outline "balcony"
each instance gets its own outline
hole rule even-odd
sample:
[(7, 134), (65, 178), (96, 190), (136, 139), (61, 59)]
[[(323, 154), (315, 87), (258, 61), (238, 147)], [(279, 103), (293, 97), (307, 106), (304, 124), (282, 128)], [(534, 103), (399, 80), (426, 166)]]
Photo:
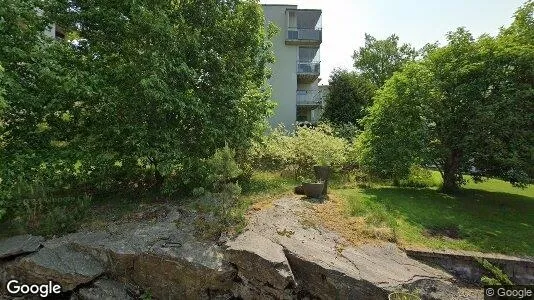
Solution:
[(310, 83), (314, 81), (319, 77), (320, 73), (320, 62), (318, 61), (298, 61), (297, 64), (297, 78), (298, 82), (303, 83)]
[(297, 90), (296, 95), (296, 102), (297, 106), (304, 106), (312, 108), (321, 107), (323, 104), (322, 98), (321, 98), (319, 93), (315, 90), (308, 91), (304, 90)]
[(322, 41), (322, 29), (297, 28), (288, 28), (287, 32), (286, 43), (288, 45), (320, 45)]
[(286, 9), (287, 25), (286, 45), (308, 45), (319, 46), (322, 41), (322, 10), (304, 9)]

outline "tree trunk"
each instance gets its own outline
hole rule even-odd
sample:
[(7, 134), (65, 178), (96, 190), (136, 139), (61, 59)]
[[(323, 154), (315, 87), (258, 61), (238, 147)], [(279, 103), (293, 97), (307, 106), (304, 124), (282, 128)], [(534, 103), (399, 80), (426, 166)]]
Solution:
[(443, 193), (451, 194), (455, 193), (459, 191), (459, 185), (462, 174), (459, 174), (460, 170), (461, 151), (457, 150), (452, 150), (447, 158), (443, 167), (443, 185), (441, 189)]
[(156, 169), (155, 172), (155, 187), (158, 191), (161, 190), (162, 186), (163, 186), (164, 178), (160, 172)]

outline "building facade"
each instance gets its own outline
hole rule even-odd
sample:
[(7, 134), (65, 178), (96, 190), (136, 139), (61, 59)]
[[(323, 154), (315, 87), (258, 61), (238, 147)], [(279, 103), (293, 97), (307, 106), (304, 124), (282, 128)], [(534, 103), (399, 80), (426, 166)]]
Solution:
[(269, 81), (272, 87), (272, 100), (277, 103), (274, 114), (270, 121), (271, 126), (285, 125), (288, 129), (298, 122), (314, 123), (319, 119), (322, 109), (324, 97), (319, 88), (320, 62), (320, 46), (322, 42), (322, 11), (313, 9), (300, 9), (295, 5), (262, 5), (265, 14), (266, 24), (272, 23), (278, 26), (280, 30), (273, 40), (273, 48), (275, 56), (275, 63), (271, 66), (272, 75)]

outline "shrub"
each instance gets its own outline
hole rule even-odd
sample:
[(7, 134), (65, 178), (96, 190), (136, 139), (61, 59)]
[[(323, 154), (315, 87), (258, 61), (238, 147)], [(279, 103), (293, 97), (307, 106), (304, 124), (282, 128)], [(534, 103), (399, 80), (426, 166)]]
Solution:
[(342, 167), (348, 162), (349, 142), (343, 138), (335, 136), (334, 129), (327, 124), (321, 124), (314, 128), (308, 127), (298, 127), (295, 132), (290, 133), (282, 127), (276, 129), (264, 138), (263, 142), (256, 145), (253, 154), (258, 165), (265, 168), (281, 170), (284, 169), (294, 171), (295, 177), (308, 174), (314, 165), (330, 165), (336, 168)]
[(45, 185), (45, 181), (37, 180), (31, 184), (26, 182), (23, 178), (19, 178), (15, 184), (9, 188), (3, 186), (0, 195), (0, 201), (5, 204), (4, 208), (0, 207), (4, 214), (5, 224), (10, 225), (19, 231), (48, 236), (57, 235), (77, 231), (81, 222), (88, 215), (91, 202), (90, 196), (77, 194), (76, 196), (66, 195), (66, 190), (59, 193), (52, 188)]
[(6, 214), (6, 204), (4, 200), (0, 200), (0, 220), (1, 222)]
[(225, 185), (231, 183), (231, 181), (236, 180), (238, 176), (242, 174), (242, 171), (235, 160), (235, 151), (229, 148), (227, 144), (225, 147), (221, 149), (216, 150), (215, 154), (206, 161), (207, 166), (209, 171), (208, 181), (212, 186), (214, 192), (219, 192), (225, 189)]
[(413, 165), (410, 169), (409, 174), (407, 178), (399, 181), (399, 185), (405, 187), (413, 187), (417, 188), (432, 187), (436, 187), (440, 185), (440, 181), (435, 178), (430, 170), (419, 166)]
[[(0, 75), (0, 176), (9, 189), (21, 174), (29, 183), (39, 178), (60, 191), (81, 184), (93, 190), (112, 189), (119, 183), (128, 188), (138, 183), (159, 189), (165, 187), (167, 192), (182, 192), (193, 187), (204, 173), (195, 171), (225, 140), (233, 147), (247, 148), (251, 139), (261, 136), (271, 108), (270, 89), (264, 87), (269, 65), (273, 58), (269, 39), (274, 33), (272, 25), (265, 29), (262, 6), (254, 1), (207, 1), (200, 15), (196, 3), (187, 1), (171, 6), (168, 1), (138, 1), (127, 4), (129, 13), (128, 18), (114, 18), (119, 6), (106, 1), (79, 6), (76, 1), (30, 1), (6, 0), (0, 6), (0, 41), (0, 60), (4, 69)], [(68, 37), (65, 41), (45, 38), (42, 31), (51, 23), (60, 23)], [(43, 8), (44, 14), (35, 14), (35, 6)], [(150, 60), (137, 53), (151, 53)], [(9, 96), (4, 107), (3, 93)], [(81, 41), (73, 46), (70, 39)], [(155, 40), (147, 44), (147, 37)]]
[(79, 227), (80, 223), (88, 214), (89, 207), (91, 202), (91, 198), (87, 196), (79, 197), (50, 197), (34, 199), (27, 199), (19, 201), (17, 206), (14, 209), (15, 223), (23, 228), (27, 232), (47, 236), (59, 235), (76, 231)]

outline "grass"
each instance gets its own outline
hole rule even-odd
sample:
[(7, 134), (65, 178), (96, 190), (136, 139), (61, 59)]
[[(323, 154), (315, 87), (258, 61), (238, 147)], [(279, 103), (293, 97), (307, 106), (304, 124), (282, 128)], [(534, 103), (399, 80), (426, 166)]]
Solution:
[[(321, 223), (343, 235), (346, 239), (355, 244), (375, 240), (384, 240), (395, 241), (402, 246), (444, 249), (469, 250), (534, 256), (534, 185), (523, 189), (514, 187), (509, 183), (495, 179), (490, 179), (481, 183), (475, 183), (470, 177), (466, 177), (467, 183), (460, 194), (451, 196), (440, 193), (436, 190), (441, 181), (439, 173), (432, 171), (424, 181), (432, 186), (425, 188), (415, 188), (369, 185), (365, 188), (356, 188), (354, 184), (338, 177), (331, 183), (331, 196), (329, 201), (316, 205), (315, 210)], [(243, 208), (260, 209), (270, 204), (274, 199), (290, 192), (297, 183), (272, 172), (256, 172), (244, 189), (243, 198), (246, 204)]]
[(287, 194), (291, 194), (295, 186), (298, 185), (296, 180), (281, 176), (278, 172), (262, 171), (255, 171), (249, 181), (241, 184), (243, 190), (241, 200), (245, 208), (253, 207), (255, 209), (259, 209), (263, 206), (268, 205), (276, 198), (280, 197)]
[(403, 246), (426, 247), (436, 249), (457, 249), (534, 256), (534, 185), (524, 189), (516, 188), (508, 183), (494, 179), (481, 183), (475, 183), (468, 178), (468, 182), (460, 194), (451, 196), (439, 193), (435, 188), (424, 188), (420, 189), (392, 187), (358, 188), (340, 189), (335, 192), (345, 200), (347, 213), (351, 216), (363, 216), (367, 223), (377, 226), (387, 225), (393, 229), (397, 242)]
[[(381, 240), (395, 241), (402, 246), (438, 249), (457, 249), (534, 256), (534, 185), (521, 189), (494, 178), (477, 184), (467, 177), (467, 183), (460, 194), (453, 196), (442, 194), (437, 191), (440, 179), (438, 172), (430, 172), (428, 176), (420, 176), (430, 188), (416, 188), (381, 186), (376, 183), (358, 185), (358, 181), (337, 176), (330, 185), (331, 198), (324, 203), (315, 205), (315, 214), (313, 222), (320, 222), (329, 228), (338, 232), (353, 244)], [(77, 229), (81, 223), (87, 228), (98, 228), (110, 221), (115, 221), (158, 204), (166, 203), (170, 199), (165, 199), (149, 194), (112, 194), (93, 197), (90, 207), (91, 215), (86, 218), (75, 217), (75, 222), (53, 222), (49, 224), (41, 222), (44, 227), (36, 232), (51, 236), (56, 229), (55, 223), (62, 225), (59, 231), (69, 232)], [(275, 200), (286, 195), (292, 195), (293, 189), (298, 183), (294, 180), (275, 172), (256, 171), (249, 181), (241, 183), (242, 191), (238, 205), (232, 210), (232, 216), (238, 221), (235, 229), (238, 233), (245, 226), (244, 217), (250, 210), (259, 210), (269, 206)], [(3, 228), (0, 237), (22, 233), (20, 228), (7, 224), (0, 224)], [(184, 204), (192, 199), (173, 199)], [(413, 183), (417, 186), (418, 178), (414, 177)]]

